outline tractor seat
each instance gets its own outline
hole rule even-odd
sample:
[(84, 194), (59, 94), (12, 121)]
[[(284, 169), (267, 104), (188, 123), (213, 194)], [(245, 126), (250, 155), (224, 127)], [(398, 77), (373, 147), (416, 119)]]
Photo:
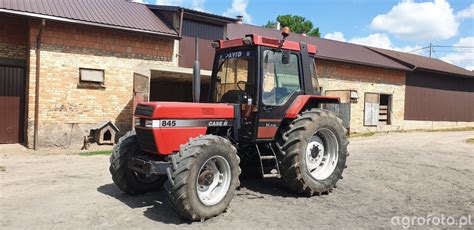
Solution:
[(227, 103), (235, 103), (239, 104), (247, 102), (246, 101), (246, 94), (244, 91), (238, 90), (229, 90), (223, 95), (220, 101), (220, 102)]

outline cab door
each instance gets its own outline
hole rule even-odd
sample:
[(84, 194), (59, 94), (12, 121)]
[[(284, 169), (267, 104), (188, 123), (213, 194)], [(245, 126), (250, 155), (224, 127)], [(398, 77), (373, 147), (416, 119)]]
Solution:
[(287, 110), (297, 96), (303, 94), (300, 79), (299, 56), (294, 53), (287, 53), (286, 60), (283, 56), (282, 52), (275, 50), (268, 49), (263, 51), (262, 59), (261, 96), (259, 114), (258, 120), (257, 139), (273, 139), (284, 116)]

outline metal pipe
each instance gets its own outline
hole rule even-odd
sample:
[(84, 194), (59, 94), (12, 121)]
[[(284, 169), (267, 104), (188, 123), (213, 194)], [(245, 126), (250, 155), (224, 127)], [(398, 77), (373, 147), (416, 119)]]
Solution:
[(201, 80), (200, 71), (199, 52), (199, 45), (198, 47), (199, 38), (197, 37), (195, 37), (195, 61), (193, 67), (193, 75), (192, 84), (193, 90), (192, 88), (193, 100), (195, 102), (199, 102), (200, 100), (200, 90)]
[(40, 57), (41, 41), (43, 30), (46, 24), (46, 20), (42, 19), (40, 28), (38, 34), (36, 38), (36, 57), (35, 88), (35, 107), (34, 122), (35, 120), (34, 127), (34, 149), (37, 150), (38, 140), (39, 117), (39, 98), (40, 84), (39, 86), (40, 80)]

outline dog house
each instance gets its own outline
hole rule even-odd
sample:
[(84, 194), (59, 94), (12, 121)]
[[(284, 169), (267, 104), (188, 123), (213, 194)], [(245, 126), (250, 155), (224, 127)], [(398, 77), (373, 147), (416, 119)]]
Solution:
[(110, 121), (108, 121), (100, 124), (94, 128), (91, 129), (91, 133), (90, 135), (96, 143), (100, 145), (107, 144), (114, 144), (116, 135), (119, 131), (119, 129)]

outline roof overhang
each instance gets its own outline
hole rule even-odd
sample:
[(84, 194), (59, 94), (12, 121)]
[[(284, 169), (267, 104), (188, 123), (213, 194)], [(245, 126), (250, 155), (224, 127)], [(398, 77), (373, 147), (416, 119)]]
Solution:
[(118, 26), (105, 24), (89, 22), (85, 21), (72, 19), (40, 14), (27, 12), (19, 11), (4, 9), (0, 9), (0, 13), (4, 13), (13, 15), (22, 16), (33, 18), (50, 20), (54, 21), (77, 24), (86, 25), (105, 28), (136, 32), (148, 34), (153, 35), (157, 35), (176, 39), (180, 37), (176, 34), (161, 33), (161, 32), (145, 30), (133, 28)]

